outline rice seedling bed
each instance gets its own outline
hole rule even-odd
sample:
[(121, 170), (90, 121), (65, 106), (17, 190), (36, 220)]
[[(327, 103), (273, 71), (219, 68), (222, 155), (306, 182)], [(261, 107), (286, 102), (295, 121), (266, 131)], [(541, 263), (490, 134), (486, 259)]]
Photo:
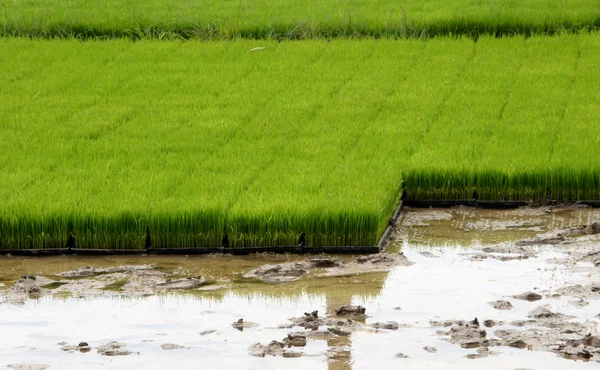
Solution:
[(320, 254), (324, 253), (337, 254), (371, 254), (383, 252), (386, 247), (374, 246), (319, 246), (315, 247), (287, 246), (257, 247), (214, 248), (206, 247), (182, 248), (137, 249), (111, 249), (107, 248), (99, 249), (95, 249), (77, 248), (73, 249), (67, 248), (52, 248), (46, 249), (42, 248), (28, 249), (0, 249), (0, 255), (27, 256), (64, 256), (68, 255), (79, 256), (117, 256), (121, 255), (125, 256), (138, 255), (195, 255), (218, 254), (227, 254), (239, 256), (261, 253), (312, 254)]
[(521, 207), (534, 206), (564, 206), (564, 207), (580, 205), (595, 208), (600, 207), (600, 201), (577, 201), (573, 202), (555, 201), (550, 200), (532, 201), (486, 201), (470, 200), (464, 199), (466, 200), (409, 200), (404, 202), (406, 206), (416, 208), (449, 208), (459, 206), (464, 206), (488, 209), (513, 209)]
[(600, 26), (600, 6), (596, 0), (501, 0), (485, 1), (457, 0), (453, 1), (433, 0), (417, 0), (400, 3), (390, 0), (369, 1), (365, 0), (276, 1), (268, 0), (179, 1), (151, 0), (108, 1), (62, 0), (56, 2), (32, 0), (2, 0), (0, 35), (44, 37), (78, 37), (87, 38), (110, 37), (151, 38), (197, 38), (207, 40), (241, 38), (264, 39), (280, 39), (388, 37), (429, 37), (443, 35), (469, 35), (476, 38), (480, 35), (551, 34), (567, 30), (596, 29)]
[(211, 42), (103, 41), (0, 39), (0, 138), (0, 248), (5, 250), (49, 248), (121, 249), (206, 248), (241, 248), (298, 245), (303, 234), (305, 247), (377, 245), (404, 191), (406, 199), (470, 199), (476, 190), (479, 200), (600, 199), (600, 166), (598, 125), (600, 37), (595, 33), (552, 37), (467, 39), (326, 41), (280, 42), (255, 41)]

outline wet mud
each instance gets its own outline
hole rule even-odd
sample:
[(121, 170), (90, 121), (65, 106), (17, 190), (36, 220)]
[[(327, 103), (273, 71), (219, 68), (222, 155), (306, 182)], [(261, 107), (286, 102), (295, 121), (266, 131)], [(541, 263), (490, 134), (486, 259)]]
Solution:
[(412, 263), (401, 253), (383, 253), (371, 255), (355, 257), (353, 261), (346, 263), (339, 258), (328, 256), (319, 256), (311, 257), (303, 261), (273, 265), (269, 264), (250, 271), (243, 276), (247, 278), (255, 278), (267, 283), (280, 283), (294, 281), (298, 280), (309, 274), (313, 274), (318, 277), (325, 277), (346, 276), (377, 272), (386, 272), (397, 266), (410, 266)]
[(15, 370), (44, 370), (48, 368), (49, 367), (48, 365), (40, 364), (10, 364), (6, 366), (8, 367), (7, 368)]
[[(600, 339), (597, 335), (599, 329), (597, 320), (573, 321), (578, 317), (553, 311), (549, 303), (528, 311), (525, 317), (508, 323), (493, 319), (486, 319), (481, 327), (477, 318), (471, 321), (463, 320), (435, 320), (430, 322), (432, 326), (450, 327), (449, 331), (440, 331), (436, 333), (451, 343), (466, 349), (477, 349), (476, 353), (465, 355), (470, 359), (484, 358), (491, 355), (500, 355), (502, 347), (552, 352), (566, 359), (600, 362), (598, 347)], [(590, 279), (599, 273), (593, 267), (600, 266), (600, 223), (589, 219), (598, 219), (599, 213), (594, 210), (576, 207), (587, 216), (587, 224), (571, 225), (554, 228), (544, 228), (545, 222), (541, 219), (530, 221), (523, 219), (519, 220), (466, 222), (464, 228), (487, 229), (494, 231), (519, 231), (526, 237), (514, 241), (481, 246), (477, 245), (461, 254), (474, 262), (490, 259), (502, 262), (515, 262), (539, 257), (549, 250), (561, 252), (561, 257), (548, 260), (548, 264), (555, 264), (567, 269), (577, 266), (578, 272), (587, 271)], [(558, 300), (564, 297), (577, 298), (568, 302), (573, 307), (581, 309), (590, 305), (590, 300), (600, 301), (600, 284), (592, 283), (560, 286), (552, 290), (528, 291), (511, 295), (510, 298), (531, 302), (536, 302), (546, 298)], [(566, 212), (560, 208), (541, 207), (524, 209), (512, 212), (513, 216), (518, 218), (532, 215), (543, 216)], [(442, 217), (416, 216), (417, 220), (431, 221), (441, 219), (448, 220), (448, 214), (462, 215), (463, 219), (471, 216), (472, 210), (460, 209), (452, 211), (443, 211)], [(509, 300), (499, 299), (487, 303), (496, 310), (510, 310), (514, 307)], [(418, 227), (429, 226), (422, 221), (412, 221)], [(491, 351), (489, 347), (499, 347), (497, 351)], [(506, 329), (492, 330), (497, 326), (501, 326)], [(529, 235), (533, 230), (537, 234)]]
[[(159, 270), (155, 264), (147, 265), (128, 265), (100, 268), (87, 266), (54, 274), (48, 277), (40, 275), (24, 275), (7, 291), (3, 295), (3, 301), (16, 304), (22, 304), (28, 299), (50, 296), (95, 297), (120, 295), (125, 296), (148, 296), (177, 290), (186, 291), (211, 291), (228, 288), (227, 284), (216, 284), (224, 280), (208, 282), (204, 276), (181, 276), (187, 274), (181, 271), (167, 272)], [(300, 261), (275, 264), (266, 264), (244, 273), (241, 279), (256, 280), (270, 284), (277, 284), (296, 281), (310, 274), (314, 278), (352, 276), (380, 272), (387, 272), (397, 266), (409, 266), (413, 264), (401, 253), (384, 253), (366, 256), (359, 256), (345, 263), (341, 258), (326, 256), (313, 256)], [(239, 328), (243, 328), (245, 324), (241, 323)]]

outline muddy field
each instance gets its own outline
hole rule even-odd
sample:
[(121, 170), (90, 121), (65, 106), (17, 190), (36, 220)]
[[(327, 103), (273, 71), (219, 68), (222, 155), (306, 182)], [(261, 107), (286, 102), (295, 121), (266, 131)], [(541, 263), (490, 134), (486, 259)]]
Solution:
[(368, 256), (313, 256), (279, 255), (232, 256), (54, 257), (0, 257), (0, 369), (163, 369), (173, 365), (181, 368), (242, 369), (357, 369), (368, 368), (493, 369), (581, 369), (600, 367), (600, 223), (600, 209), (539, 207), (505, 211), (474, 210), (470, 208), (436, 209), (407, 209), (400, 218), (395, 237), (384, 254)]

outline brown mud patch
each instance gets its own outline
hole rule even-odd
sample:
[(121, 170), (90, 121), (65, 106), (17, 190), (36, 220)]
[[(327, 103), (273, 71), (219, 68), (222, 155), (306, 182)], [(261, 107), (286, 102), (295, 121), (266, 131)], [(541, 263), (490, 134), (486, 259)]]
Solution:
[(139, 354), (139, 352), (132, 352), (128, 350), (123, 348), (123, 347), (127, 346), (127, 343), (112, 341), (105, 344), (99, 346), (95, 348), (98, 354), (106, 356), (126, 356), (134, 354)]
[[(536, 235), (559, 229), (580, 228), (585, 225), (591, 229), (596, 221), (596, 230), (600, 229), (598, 213), (595, 209), (582, 205), (570, 204), (568, 205), (546, 205), (522, 207), (517, 209), (503, 210), (491, 210), (460, 206), (447, 209), (423, 208), (414, 208), (406, 207), (399, 218), (395, 235), (396, 240), (406, 240), (417, 245), (446, 245), (448, 241), (465, 246), (476, 244), (495, 244), (534, 239)], [(538, 246), (540, 240), (531, 242)]]
[(438, 335), (445, 337), (447, 341), (466, 349), (479, 349), (476, 353), (467, 355), (470, 359), (482, 358), (492, 354), (500, 354), (489, 350), (490, 347), (507, 347), (540, 351), (553, 352), (564, 358), (600, 361), (600, 338), (591, 334), (589, 325), (565, 321), (565, 316), (540, 309), (541, 315), (535, 314), (530, 315), (535, 320), (528, 320), (528, 326), (535, 326), (524, 329), (509, 328), (492, 331), (481, 328), (476, 320), (469, 322), (459, 321), (454, 323), (449, 331), (438, 331)]
[(401, 253), (385, 253), (355, 257), (353, 261), (346, 263), (337, 257), (325, 256), (321, 256), (311, 257), (303, 261), (279, 264), (275, 265), (270, 264), (259, 267), (244, 274), (245, 278), (262, 280), (262, 282), (274, 284), (295, 281), (299, 280), (306, 275), (313, 274), (317, 277), (326, 277), (347, 276), (378, 272), (386, 272), (397, 266), (409, 266), (413, 264)]
[(44, 370), (49, 368), (49, 365), (41, 364), (10, 364), (6, 366), (10, 369), (17, 370)]

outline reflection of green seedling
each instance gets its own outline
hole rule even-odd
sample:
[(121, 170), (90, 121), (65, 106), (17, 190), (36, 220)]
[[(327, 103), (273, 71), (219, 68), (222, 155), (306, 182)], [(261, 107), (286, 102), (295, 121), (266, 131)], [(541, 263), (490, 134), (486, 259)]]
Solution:
[(119, 280), (119, 281), (109, 284), (103, 287), (102, 290), (110, 291), (114, 291), (118, 292), (122, 291), (123, 286), (127, 284), (130, 281), (126, 280)]
[(42, 286), (42, 288), (49, 289), (55, 289), (60, 287), (60, 286), (68, 284), (69, 283), (61, 282), (60, 282), (56, 281), (58, 282), (53, 282)]

